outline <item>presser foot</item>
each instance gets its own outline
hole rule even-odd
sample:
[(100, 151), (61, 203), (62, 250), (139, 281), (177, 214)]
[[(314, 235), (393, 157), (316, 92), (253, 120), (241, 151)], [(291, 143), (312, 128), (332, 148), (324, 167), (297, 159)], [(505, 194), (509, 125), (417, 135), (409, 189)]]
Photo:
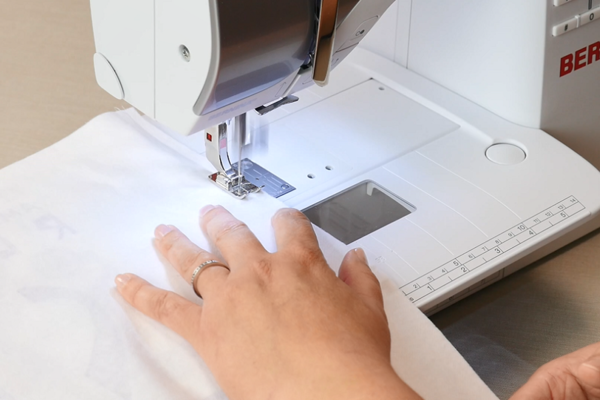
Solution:
[(207, 129), (205, 138), (206, 154), (208, 159), (218, 171), (208, 177), (221, 188), (237, 199), (244, 199), (251, 193), (259, 192), (261, 188), (251, 183), (244, 177), (242, 157), (242, 147), (245, 141), (246, 133), (246, 114), (241, 114), (234, 119), (234, 135), (238, 139), (239, 149), (239, 158), (240, 162), (232, 165), (230, 160), (227, 146), (228, 140), (227, 136), (229, 130), (228, 123), (223, 123)]
[[(243, 176), (239, 176), (234, 174), (230, 176), (224, 173), (216, 172), (208, 176), (210, 180), (234, 197), (240, 200), (244, 199), (251, 193), (259, 192), (262, 188), (255, 185), (250, 182)], [(233, 172), (231, 169), (229, 172)]]

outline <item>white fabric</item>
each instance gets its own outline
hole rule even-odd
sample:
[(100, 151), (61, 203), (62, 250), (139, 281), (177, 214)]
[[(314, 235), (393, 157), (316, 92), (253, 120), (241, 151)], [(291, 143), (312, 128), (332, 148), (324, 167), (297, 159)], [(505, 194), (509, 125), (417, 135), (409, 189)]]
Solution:
[[(204, 204), (222, 204), (250, 226), (268, 250), (276, 250), (269, 219), (283, 204), (262, 193), (241, 202), (222, 192), (205, 178), (211, 169), (204, 157), (191, 151), (153, 126), (133, 110), (101, 115), (61, 142), (0, 172), (0, 399), (104, 399), (225, 399), (203, 362), (182, 338), (133, 309), (122, 300), (114, 288), (113, 279), (116, 274), (126, 272), (139, 274), (157, 286), (175, 291), (193, 301), (197, 301), (189, 285), (164, 261), (157, 256), (152, 240), (153, 229), (160, 223), (174, 224), (201, 246), (208, 246), (198, 227), (198, 211)], [(402, 377), (426, 399), (491, 399), (495, 397), (435, 327), (388, 282), (384, 282), (386, 304), (393, 336), (393, 364)], [(331, 264), (336, 265), (346, 249), (323, 232), (319, 232), (320, 241)]]

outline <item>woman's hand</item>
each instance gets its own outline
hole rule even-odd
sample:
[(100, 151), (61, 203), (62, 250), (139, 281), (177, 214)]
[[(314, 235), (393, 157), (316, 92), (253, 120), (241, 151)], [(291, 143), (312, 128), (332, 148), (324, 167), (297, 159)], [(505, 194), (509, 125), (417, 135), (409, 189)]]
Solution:
[[(390, 364), (390, 337), (379, 283), (368, 267), (363, 251), (359, 249), (349, 252), (342, 263), (338, 279), (325, 261), (310, 222), (301, 212), (289, 209), (280, 210), (272, 219), (278, 250), (275, 254), (268, 253), (246, 226), (221, 207), (209, 207), (202, 209), (201, 226), (206, 235), (217, 247), (229, 269), (213, 265), (202, 270), (196, 281), (196, 289), (204, 298), (203, 306), (198, 306), (173, 293), (156, 288), (137, 276), (126, 274), (117, 277), (116, 284), (123, 297), (138, 310), (169, 327), (189, 341), (206, 362), (227, 395), (232, 399), (391, 399), (415, 399), (420, 398), (396, 376)], [(160, 225), (155, 232), (157, 247), (186, 281), (190, 281), (193, 271), (204, 262), (220, 258), (192, 244), (177, 228)]]
[(540, 367), (523, 387), (512, 396), (510, 400), (600, 400), (600, 343), (596, 343), (554, 360)]

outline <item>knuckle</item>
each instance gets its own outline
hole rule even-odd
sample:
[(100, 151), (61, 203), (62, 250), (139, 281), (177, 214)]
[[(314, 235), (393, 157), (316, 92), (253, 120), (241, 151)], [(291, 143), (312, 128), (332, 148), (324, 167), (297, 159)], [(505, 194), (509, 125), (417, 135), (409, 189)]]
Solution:
[(135, 306), (135, 307), (139, 306), (142, 300), (141, 296), (141, 292), (143, 288), (143, 285), (138, 283), (134, 284), (129, 283), (126, 287), (126, 296), (131, 304)]
[(296, 272), (304, 274), (319, 270), (324, 266), (328, 266), (321, 251), (318, 247), (309, 247), (299, 244), (291, 247), (286, 250), (285, 258), (293, 261), (296, 266)]
[(182, 308), (181, 304), (172, 297), (169, 292), (158, 294), (155, 300), (155, 310), (156, 316), (159, 321), (163, 321), (177, 314)]
[(539, 374), (539, 378), (546, 384), (550, 391), (555, 393), (559, 393), (564, 386), (565, 382), (568, 378), (564, 375), (561, 374), (557, 375), (553, 373), (546, 370), (542, 370)]
[(163, 239), (159, 241), (159, 246), (163, 253), (166, 254), (171, 254), (174, 250), (180, 238), (180, 236), (177, 231), (173, 231), (168, 234), (162, 238)]
[(182, 271), (198, 266), (203, 257), (209, 256), (207, 252), (193, 245), (184, 237), (180, 234), (176, 233), (172, 233), (167, 235), (160, 244), (160, 249), (162, 253), (171, 263), (175, 267)]
[(221, 242), (225, 238), (229, 236), (234, 235), (240, 232), (248, 230), (248, 228), (246, 224), (240, 221), (236, 220), (232, 220), (224, 223), (222, 225), (215, 235), (215, 243)]
[(367, 282), (374, 288), (381, 291), (381, 287), (380, 282), (370, 269), (368, 270), (364, 270), (360, 272), (361, 278), (363, 280)]
[(204, 257), (202, 252), (195, 251), (191, 251), (181, 254), (177, 259), (177, 261), (181, 270), (185, 272), (186, 270), (197, 267), (201, 264)]
[(300, 255), (304, 266), (311, 268), (316, 265), (319, 265), (323, 263), (324, 259), (323, 255), (320, 249), (316, 248), (305, 248), (300, 249)]
[(268, 259), (262, 258), (253, 262), (252, 266), (254, 271), (255, 271), (258, 276), (264, 279), (270, 279), (272, 272), (272, 265), (271, 263)]

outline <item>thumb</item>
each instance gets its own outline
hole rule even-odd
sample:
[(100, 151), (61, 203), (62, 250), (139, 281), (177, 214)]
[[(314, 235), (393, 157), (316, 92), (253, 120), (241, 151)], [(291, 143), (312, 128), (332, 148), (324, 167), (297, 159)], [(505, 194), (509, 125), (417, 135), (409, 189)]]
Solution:
[(383, 297), (380, 284), (368, 265), (365, 253), (360, 247), (347, 253), (343, 260), (338, 274), (339, 278), (358, 294), (359, 296), (370, 304), (373, 303), (383, 311)]
[(576, 376), (581, 386), (585, 388), (587, 393), (590, 398), (600, 398), (600, 347), (594, 353), (594, 354), (578, 367)]

